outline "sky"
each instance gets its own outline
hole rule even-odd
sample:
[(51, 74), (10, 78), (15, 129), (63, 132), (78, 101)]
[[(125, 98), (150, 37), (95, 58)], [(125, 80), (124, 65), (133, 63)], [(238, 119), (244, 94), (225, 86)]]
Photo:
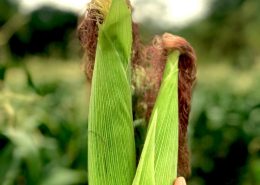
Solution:
[[(184, 26), (189, 23), (202, 17), (207, 13), (207, 0), (131, 0), (134, 8), (134, 14), (133, 16), (135, 21), (140, 22), (145, 19), (149, 19), (157, 22), (160, 17), (159, 24), (163, 25), (172, 26), (170, 25)], [(40, 6), (48, 4), (76, 12), (82, 15), (84, 11), (89, 0), (19, 0), (24, 11), (31, 10)]]

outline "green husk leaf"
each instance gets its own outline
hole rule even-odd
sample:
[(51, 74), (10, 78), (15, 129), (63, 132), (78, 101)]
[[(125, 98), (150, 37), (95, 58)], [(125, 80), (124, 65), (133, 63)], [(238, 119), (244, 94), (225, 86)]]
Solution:
[(89, 166), (88, 164), (89, 185), (127, 185), (132, 184), (135, 172), (135, 150), (131, 100), (130, 60), (132, 40), (131, 13), (126, 4), (126, 0), (113, 0), (108, 13), (103, 23), (99, 28), (99, 33), (91, 92), (89, 117), (88, 158)]
[[(171, 185), (174, 181), (177, 175), (178, 144), (178, 76), (178, 66), (179, 52), (175, 51), (170, 53), (168, 57), (163, 77), (162, 82), (156, 102), (150, 120), (148, 134), (145, 142), (145, 146), (150, 146), (144, 148), (141, 155), (141, 160), (145, 161), (138, 164), (137, 172), (135, 178), (139, 178), (140, 174), (142, 179), (138, 185), (149, 184), (150, 179), (145, 178), (149, 175), (149, 178), (153, 172), (155, 176), (150, 178), (155, 178), (155, 185)], [(150, 135), (155, 131), (155, 139), (150, 139)], [(153, 154), (147, 155), (147, 152), (151, 152), (154, 151), (154, 154)], [(147, 169), (148, 167), (150, 168), (154, 167), (154, 169)], [(154, 159), (150, 156), (154, 155)], [(149, 164), (152, 162), (154, 165)], [(154, 147), (154, 150), (150, 149)]]
[(153, 118), (152, 118), (150, 130), (147, 135), (145, 144), (143, 150), (136, 173), (133, 183), (133, 185), (155, 185), (155, 174), (154, 170), (155, 150), (155, 131), (157, 119), (157, 111), (155, 111)]

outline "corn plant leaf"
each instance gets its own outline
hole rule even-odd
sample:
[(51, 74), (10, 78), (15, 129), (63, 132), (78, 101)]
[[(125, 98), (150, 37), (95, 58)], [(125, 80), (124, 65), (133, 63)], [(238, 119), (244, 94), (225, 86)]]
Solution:
[(132, 116), (131, 99), (130, 60), (132, 40), (131, 14), (130, 10), (127, 6), (125, 0), (113, 0), (108, 13), (103, 24), (99, 26), (99, 32), (95, 63), (93, 75), (91, 91), (88, 130), (89, 134), (88, 141), (88, 172), (90, 185), (127, 185), (132, 184), (135, 172), (135, 150), (133, 124)]
[[(145, 142), (144, 148), (141, 155), (141, 160), (138, 166), (137, 171), (135, 178), (139, 178), (140, 174), (143, 179), (139, 181), (139, 185), (149, 184), (150, 179), (147, 179), (147, 176), (155, 179), (155, 185), (171, 185), (176, 177), (177, 175), (178, 142), (178, 64), (179, 52), (175, 51), (170, 53), (168, 57), (164, 73), (162, 82), (156, 102), (150, 119), (148, 132)], [(150, 135), (155, 132), (155, 136), (154, 140), (150, 139)], [(154, 150), (154, 154), (153, 154), (147, 155), (147, 152), (153, 152)], [(155, 177), (150, 177), (152, 173)], [(152, 162), (155, 165), (151, 165)], [(154, 169), (148, 169), (153, 167)], [(153, 147), (149, 145), (154, 145)], [(154, 158), (150, 156), (153, 155)]]

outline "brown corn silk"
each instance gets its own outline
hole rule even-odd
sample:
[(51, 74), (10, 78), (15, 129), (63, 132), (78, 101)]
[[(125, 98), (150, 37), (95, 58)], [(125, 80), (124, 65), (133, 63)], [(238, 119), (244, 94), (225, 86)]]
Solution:
[[(178, 87), (179, 119), (179, 136), (178, 159), (178, 175), (186, 177), (190, 174), (189, 156), (187, 144), (187, 131), (190, 109), (192, 89), (196, 76), (196, 58), (195, 53), (191, 45), (186, 40), (181, 37), (166, 33), (161, 36), (155, 36), (151, 44), (146, 46), (143, 45), (140, 39), (139, 29), (137, 23), (132, 23), (133, 33), (132, 62), (132, 69), (133, 77), (132, 84), (134, 88), (134, 95), (136, 100), (133, 104), (134, 116), (136, 119), (143, 118), (149, 119), (159, 91), (168, 53), (172, 50), (179, 50), (180, 53), (178, 66), (179, 70)], [(88, 80), (91, 81), (93, 73), (97, 43), (98, 33), (98, 26), (104, 22), (102, 18), (95, 16), (101, 13), (94, 9), (88, 9), (78, 28), (78, 36), (81, 44), (85, 52), (85, 73)]]
[(89, 9), (88, 11), (87, 9), (86, 15), (81, 22), (78, 27), (77, 31), (79, 40), (84, 50), (85, 54), (84, 59), (85, 57), (85, 73), (88, 80), (91, 81), (93, 73), (94, 67), (95, 57), (97, 44), (98, 32), (98, 24), (101, 24), (103, 21), (103, 19), (97, 18), (95, 15), (100, 12), (98, 12), (98, 10)]

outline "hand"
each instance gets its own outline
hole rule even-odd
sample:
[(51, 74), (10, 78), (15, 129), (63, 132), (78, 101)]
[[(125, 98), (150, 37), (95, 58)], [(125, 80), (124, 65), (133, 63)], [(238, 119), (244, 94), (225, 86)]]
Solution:
[(175, 181), (173, 185), (186, 185), (186, 182), (184, 178), (182, 177), (178, 177)]

